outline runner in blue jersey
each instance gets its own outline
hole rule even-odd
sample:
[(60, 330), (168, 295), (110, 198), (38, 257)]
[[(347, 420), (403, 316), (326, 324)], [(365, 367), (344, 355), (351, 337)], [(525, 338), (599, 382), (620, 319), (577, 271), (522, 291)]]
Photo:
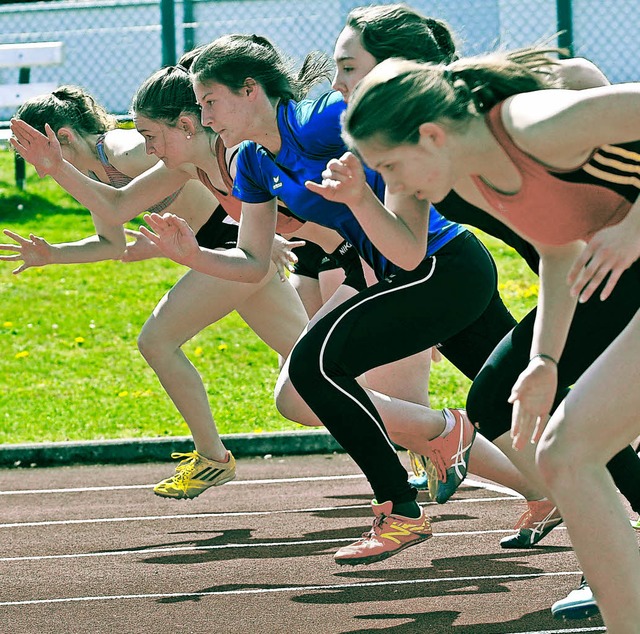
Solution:
[[(239, 151), (233, 192), (242, 202), (260, 203), (279, 198), (299, 217), (333, 228), (354, 246), (363, 258), (373, 269), (380, 280), (397, 271), (398, 267), (381, 254), (363, 230), (357, 219), (347, 206), (330, 202), (310, 191), (305, 185), (306, 181), (316, 179), (325, 168), (328, 160), (344, 153), (346, 148), (341, 138), (340, 115), (347, 106), (340, 92), (328, 92), (315, 100), (289, 101), (277, 109), (277, 118), (281, 139), (281, 148), (275, 157), (267, 148), (250, 141), (243, 144)], [(425, 257), (429, 257), (465, 230), (461, 225), (446, 220), (432, 208), (429, 217), (429, 232)], [(366, 169), (367, 182), (380, 199), (384, 201), (385, 185), (378, 173)]]
[[(224, 36), (205, 48), (192, 67), (196, 96), (201, 107), (203, 124), (212, 127), (228, 146), (249, 139), (239, 150), (234, 194), (243, 201), (238, 248), (222, 256), (199, 248), (185, 223), (170, 215), (147, 217), (156, 234), (144, 231), (171, 257), (188, 266), (221, 277), (250, 281), (263, 276), (275, 225), (276, 197), (281, 198), (296, 216), (332, 227), (357, 248), (361, 256), (377, 271), (380, 281), (339, 304), (330, 301), (292, 353), (290, 369), (286, 364), (279, 381), (278, 406), (286, 417), (308, 424), (311, 417), (324, 424), (363, 469), (375, 492), (376, 531), (393, 523), (407, 527), (398, 543), (375, 544), (375, 536), (336, 553), (337, 562), (350, 564), (380, 560), (432, 535), (426, 513), (416, 504), (416, 490), (410, 486), (391, 440), (414, 450), (419, 445), (432, 455), (444, 481), (454, 487), (464, 478), (475, 431), (462, 411), (445, 409), (443, 413), (407, 400), (390, 398), (365, 389), (357, 379), (369, 371), (420, 354), (437, 344), (458, 339), (459, 367), (472, 377), (504, 332), (502, 327), (497, 340), (490, 337), (495, 322), (515, 322), (497, 296), (495, 265), (487, 251), (470, 232), (439, 217), (424, 200), (384, 193), (377, 174), (367, 174), (371, 186), (409, 226), (422, 225), (428, 217), (429, 235), (422, 235), (412, 249), (397, 250), (398, 240), (378, 219), (321, 198), (304, 185), (310, 180), (319, 180), (328, 160), (340, 157), (345, 149), (340, 138), (340, 115), (344, 108), (341, 97), (334, 92), (312, 101), (300, 101), (306, 87), (288, 74), (277, 51), (266, 39), (255, 36)], [(479, 457), (476, 472), (483, 468), (515, 468), (484, 438), (473, 445)], [(479, 363), (466, 361), (477, 353)]]

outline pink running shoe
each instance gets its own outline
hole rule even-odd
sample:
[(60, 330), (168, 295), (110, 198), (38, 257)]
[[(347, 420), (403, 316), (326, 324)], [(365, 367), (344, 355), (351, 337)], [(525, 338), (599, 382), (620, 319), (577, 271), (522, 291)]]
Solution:
[(526, 549), (532, 547), (539, 542), (554, 528), (562, 522), (562, 518), (556, 506), (546, 498), (538, 501), (527, 501), (527, 509), (523, 514), (515, 526), (518, 531), (515, 535), (503, 538), (500, 542), (502, 548)]
[(429, 519), (423, 507), (419, 518), (411, 518), (390, 514), (394, 504), (390, 501), (380, 504), (373, 500), (372, 507), (375, 517), (372, 528), (368, 533), (364, 533), (361, 539), (347, 546), (341, 548), (336, 552), (334, 557), (337, 564), (346, 565), (368, 564), (383, 560), (411, 546), (431, 538), (433, 533)]

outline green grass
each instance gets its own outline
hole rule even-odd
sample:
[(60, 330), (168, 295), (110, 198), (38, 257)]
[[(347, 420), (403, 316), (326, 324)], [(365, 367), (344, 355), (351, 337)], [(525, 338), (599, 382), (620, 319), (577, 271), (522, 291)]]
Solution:
[[(175, 283), (185, 269), (170, 261), (156, 259), (132, 264), (116, 262), (42, 267), (12, 276), (13, 263), (0, 263), (0, 444), (31, 442), (186, 435), (190, 432), (164, 392), (155, 375), (137, 351), (136, 340), (140, 328), (161, 296)], [(277, 357), (234, 313), (199, 334), (183, 348), (203, 376), (218, 427), (222, 434), (305, 429), (280, 417), (273, 403), (272, 392), (277, 376)], [(0, 226), (27, 236), (30, 231), (52, 242), (76, 240), (94, 232), (89, 214), (48, 178), (40, 180), (29, 165), (26, 191), (14, 188), (12, 152), (0, 151)], [(509, 283), (505, 299), (516, 316), (522, 316), (535, 300), (530, 291), (536, 280), (511, 250), (491, 240), (487, 241)], [(464, 405), (469, 382), (445, 360), (434, 366), (430, 388), (433, 406)]]

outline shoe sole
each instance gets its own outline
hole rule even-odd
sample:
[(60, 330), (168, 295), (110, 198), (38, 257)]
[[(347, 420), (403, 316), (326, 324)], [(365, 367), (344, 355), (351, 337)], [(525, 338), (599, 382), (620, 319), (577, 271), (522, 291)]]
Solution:
[(444, 482), (439, 480), (436, 493), (435, 500), (438, 504), (445, 504), (456, 492), (468, 475), (468, 462), (471, 449), (475, 440), (477, 432), (474, 427), (468, 450), (464, 453), (464, 475), (460, 479), (455, 472), (455, 467), (450, 467), (447, 471), (447, 478)]
[(160, 497), (170, 499), (182, 500), (187, 499), (191, 500), (201, 495), (201, 494), (214, 487), (220, 486), (236, 478), (236, 473), (234, 472), (230, 477), (226, 477), (213, 484), (206, 488), (192, 494), (185, 492), (180, 492), (175, 495), (168, 493), (159, 492), (154, 489), (154, 494)]
[(501, 540), (500, 543), (501, 548), (506, 549), (532, 549), (538, 544), (554, 529), (562, 523), (561, 519), (554, 524), (545, 529), (537, 540), (533, 543), (529, 542), (527, 537), (525, 542), (520, 541), (518, 534), (510, 537), (506, 537)]
[(552, 614), (554, 618), (562, 620), (574, 620), (591, 618), (600, 614), (598, 606), (594, 603), (587, 604), (574, 606), (555, 611), (552, 610)]
[(433, 537), (433, 535), (429, 535), (413, 541), (392, 551), (386, 551), (377, 555), (366, 557), (355, 559), (357, 558), (347, 558), (343, 559), (333, 558), (337, 565), (367, 565), (387, 559), (397, 554), (410, 547), (424, 542)]

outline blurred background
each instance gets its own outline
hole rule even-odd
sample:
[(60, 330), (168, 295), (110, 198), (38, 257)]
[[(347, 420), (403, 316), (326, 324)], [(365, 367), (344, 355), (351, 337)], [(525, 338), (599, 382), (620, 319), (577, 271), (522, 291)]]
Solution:
[[(50, 82), (78, 84), (86, 88), (113, 113), (124, 114), (137, 87), (153, 72), (164, 65), (173, 64), (182, 53), (226, 33), (236, 32), (266, 35), (283, 51), (300, 62), (310, 50), (320, 50), (331, 54), (334, 42), (350, 9), (368, 2), (353, 0), (50, 0), (34, 2), (8, 2), (0, 4), (0, 44), (59, 41), (64, 43), (64, 60), (61, 65), (33, 67), (30, 82)], [(637, 0), (412, 0), (409, 4), (420, 11), (447, 20), (458, 35), (461, 53), (472, 54), (501, 47), (510, 48), (530, 44), (562, 32), (556, 40), (574, 55), (587, 57), (597, 64), (614, 83), (640, 79), (640, 8)], [(0, 84), (17, 82), (16, 69), (0, 69)], [(0, 108), (0, 120), (10, 119), (13, 108)]]

